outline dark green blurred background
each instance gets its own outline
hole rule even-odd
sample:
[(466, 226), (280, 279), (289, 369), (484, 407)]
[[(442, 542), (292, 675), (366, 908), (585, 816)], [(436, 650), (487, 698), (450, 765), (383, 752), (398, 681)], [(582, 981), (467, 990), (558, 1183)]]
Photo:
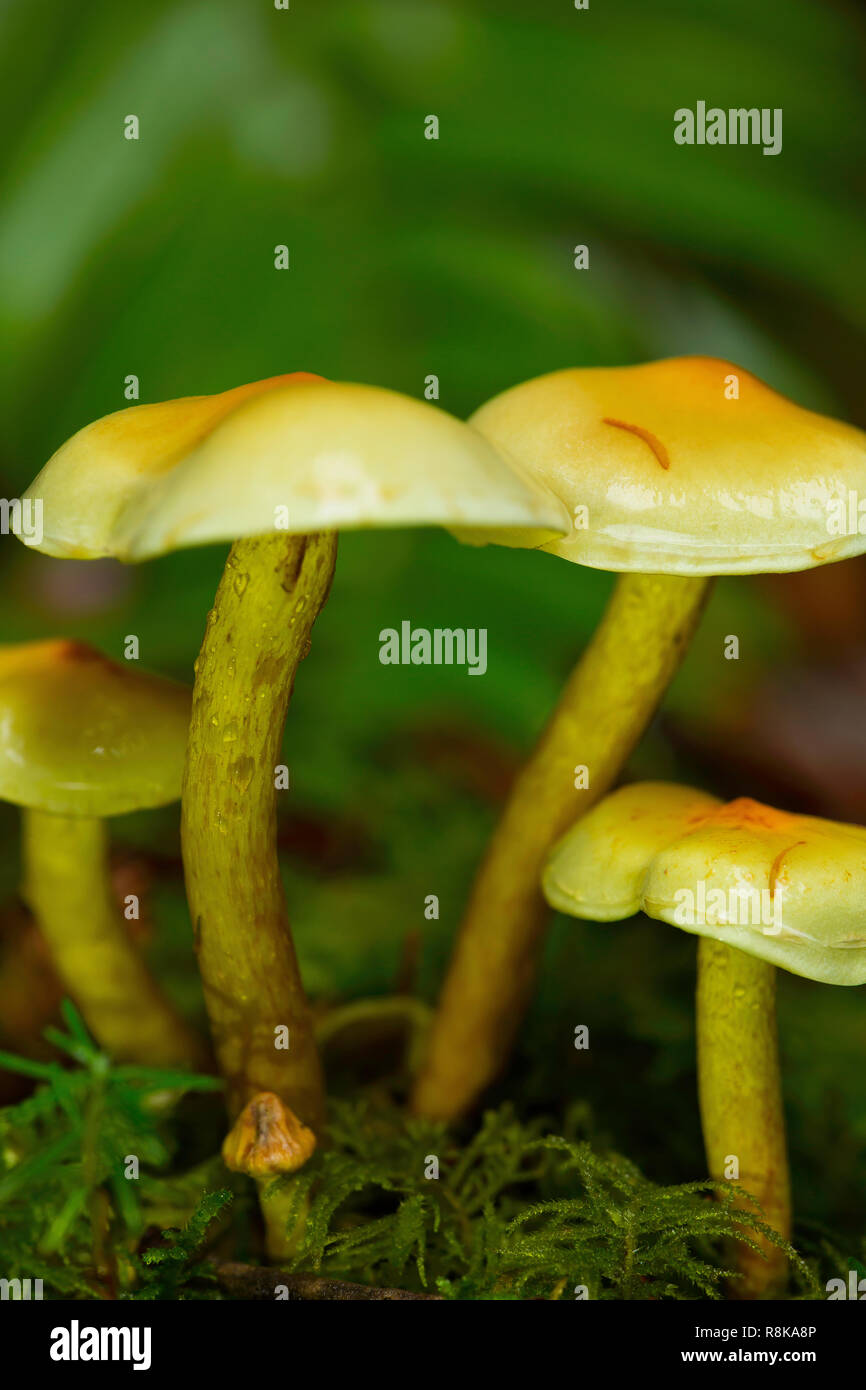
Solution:
[[(865, 31), (862, 10), (840, 0), (595, 0), (581, 13), (566, 0), (447, 4), (442, 0), (293, 0), (287, 13), (265, 0), (3, 1), (0, 10), (0, 335), (0, 494), (16, 496), (65, 437), (92, 418), (124, 407), (124, 378), (138, 375), (142, 401), (221, 390), (247, 380), (300, 369), (422, 393), (427, 374), (439, 375), (442, 406), (464, 416), (497, 390), (549, 369), (697, 352), (730, 357), (805, 404), (866, 425)], [(529, 747), (599, 615), (612, 579), (534, 553), (468, 550), (434, 532), (345, 535), (333, 595), (298, 679), (286, 736), (293, 785), (280, 826), (290, 903), (310, 990), (323, 1002), (410, 986), (432, 997), (473, 867), (519, 755)], [(866, 584), (861, 562), (787, 579), (722, 581), (687, 664), (630, 772), (690, 777), (723, 793), (775, 797), (790, 806), (866, 822)], [(618, 927), (557, 923), (522, 1050), (501, 1089), (527, 1107), (586, 1097), (603, 1132), (657, 1179), (695, 1178), (703, 1170), (693, 1091), (693, 940), (641, 919)], [(225, 551), (186, 552), (136, 569), (51, 561), (7, 539), (0, 545), (2, 641), (59, 633), (86, 637), (119, 658), (126, 633), (140, 636), (142, 664), (188, 679)], [(800, 1212), (853, 1236), (866, 1227), (866, 1003), (861, 992), (782, 978), (780, 1016)], [(116, 825), (120, 857), (132, 855), (151, 888), (152, 952), (192, 1011), (198, 1008), (172, 810)], [(421, 626), (487, 627), (490, 665), (483, 681), (456, 669), (381, 667), (377, 632), (406, 618)], [(784, 152), (674, 145), (673, 111), (697, 102), (784, 109)], [(11, 900), (17, 877), (17, 817), (4, 810), (0, 889)], [(574, 1024), (590, 1025), (591, 1051), (573, 1052)], [(573, 269), (574, 244), (590, 245), (590, 271)], [(441, 896), (441, 921), (424, 921), (427, 893)], [(274, 246), (290, 246), (291, 270), (273, 270)], [(740, 636), (740, 661), (722, 659), (725, 635)], [(439, 115), (439, 142), (424, 140), (425, 115)], [(126, 115), (139, 116), (140, 140), (122, 138)]]

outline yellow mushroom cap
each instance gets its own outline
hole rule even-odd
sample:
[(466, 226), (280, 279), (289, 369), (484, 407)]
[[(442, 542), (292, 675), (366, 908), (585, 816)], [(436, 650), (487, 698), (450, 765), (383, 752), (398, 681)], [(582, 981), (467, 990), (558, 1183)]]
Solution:
[(683, 835), (690, 823), (699, 821), (722, 802), (709, 794), (675, 784), (648, 782), (624, 787), (602, 799), (589, 813), (579, 820), (551, 851), (544, 869), (542, 887), (549, 904), (561, 912), (599, 922), (621, 920), (641, 910), (643, 885), (648, 865), (656, 853)]
[(574, 916), (601, 921), (629, 916), (641, 909), (650, 916), (696, 934), (711, 937), (798, 975), (831, 984), (852, 985), (866, 983), (866, 828), (780, 811), (744, 797), (726, 804), (701, 792), (668, 784), (644, 783), (626, 787), (605, 798), (568, 832), (553, 850), (543, 873), (543, 890), (551, 905)]
[(176, 681), (136, 670), (133, 663), (116, 663), (82, 641), (51, 640), (0, 647), (0, 798), (25, 807), (64, 815), (104, 817), (169, 803), (180, 796), (190, 712), (191, 690)]
[(43, 503), (42, 539), (35, 547), (59, 556), (89, 558), (110, 555), (132, 562), (193, 545), (264, 534), (279, 529), (298, 534), (340, 528), (443, 525), (490, 529), (503, 544), (534, 546), (562, 534), (571, 523), (562, 506), (540, 483), (527, 479), (472, 428), (426, 402), (373, 386), (332, 382), (299, 372), (211, 396), (193, 397), (126, 409), (85, 426), (56, 452), (24, 496)]
[(316, 1146), (316, 1136), (274, 1092), (262, 1092), (255, 1096), (242, 1110), (225, 1140), (222, 1149), (223, 1161), (230, 1170), (242, 1172), (259, 1180), (298, 1170), (308, 1161)]
[(851, 522), (851, 502), (866, 501), (866, 435), (854, 427), (801, 408), (740, 367), (722, 360), (698, 356), (669, 359), (632, 367), (563, 370), (519, 384), (483, 405), (469, 421), (495, 445), (563, 500), (573, 521), (569, 534), (544, 546), (548, 552), (587, 566), (616, 571), (704, 575), (802, 570), (863, 552), (866, 539)]

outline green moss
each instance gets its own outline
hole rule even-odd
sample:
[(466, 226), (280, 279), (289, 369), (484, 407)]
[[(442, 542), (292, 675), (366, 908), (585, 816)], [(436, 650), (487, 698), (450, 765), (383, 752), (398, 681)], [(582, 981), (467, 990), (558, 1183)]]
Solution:
[[(596, 1150), (580, 1133), (580, 1110), (566, 1117), (565, 1135), (551, 1135), (543, 1121), (520, 1122), (509, 1105), (488, 1113), (474, 1136), (461, 1146), (443, 1125), (408, 1119), (399, 1109), (364, 1100), (332, 1104), (328, 1146), (297, 1176), (281, 1180), (296, 1194), (294, 1220), (308, 1202), (305, 1236), (293, 1268), (345, 1279), (433, 1290), (458, 1299), (574, 1298), (579, 1284), (591, 1299), (716, 1298), (728, 1273), (719, 1259), (719, 1244), (745, 1217), (733, 1211), (734, 1186), (701, 1182), (665, 1187), (652, 1183), (624, 1156)], [(812, 1282), (805, 1264), (786, 1246), (805, 1288)], [(769, 1232), (762, 1222), (749, 1220), (750, 1233)]]
[[(574, 1299), (581, 1285), (591, 1299), (695, 1299), (720, 1297), (728, 1273), (721, 1251), (740, 1223), (782, 1244), (761, 1221), (734, 1210), (735, 1186), (704, 1181), (665, 1186), (652, 1182), (631, 1162), (593, 1135), (587, 1107), (575, 1104), (562, 1118), (556, 1134), (543, 1118), (520, 1119), (509, 1104), (487, 1113), (474, 1133), (464, 1138), (440, 1124), (414, 1119), (379, 1089), (351, 1100), (332, 1099), (327, 1141), (299, 1174), (279, 1180), (288, 1200), (288, 1225), (305, 1216), (293, 1268), (337, 1279), (437, 1292), (450, 1299)], [(29, 1099), (0, 1111), (0, 1265), (7, 1277), (42, 1278), (46, 1297), (168, 1299), (219, 1298), (218, 1260), (262, 1258), (251, 1185), (230, 1178), (215, 1152), (224, 1123), (219, 1083), (210, 1078), (112, 1064), (93, 1044), (73, 1008), (66, 1004), (66, 1032), (48, 1031), (71, 1065), (35, 1063), (0, 1053), (0, 1066), (33, 1077), (38, 1085)], [(846, 1272), (838, 1237), (817, 1229), (807, 1235), (808, 1264), (789, 1247), (796, 1297), (820, 1296), (816, 1272)]]
[(0, 1265), (7, 1277), (42, 1278), (47, 1297), (116, 1297), (139, 1282), (136, 1254), (149, 1226), (187, 1219), (206, 1187), (225, 1178), (221, 1165), (205, 1162), (185, 1174), (172, 1173), (178, 1103), (189, 1092), (222, 1090), (215, 1079), (171, 1071), (114, 1065), (93, 1044), (72, 1004), (62, 1006), (67, 1030), (46, 1029), (46, 1037), (75, 1064), (39, 1063), (0, 1053), (0, 1067), (32, 1077), (38, 1084), (31, 1098), (0, 1111)]

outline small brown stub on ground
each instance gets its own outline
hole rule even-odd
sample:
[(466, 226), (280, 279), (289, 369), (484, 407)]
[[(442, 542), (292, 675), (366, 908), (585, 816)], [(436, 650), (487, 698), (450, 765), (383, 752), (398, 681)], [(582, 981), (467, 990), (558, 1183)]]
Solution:
[(222, 1156), (227, 1168), (261, 1179), (281, 1173), (294, 1172), (303, 1166), (316, 1147), (316, 1137), (273, 1092), (263, 1092), (253, 1098), (239, 1115), (222, 1148)]
[(602, 423), (630, 432), (644, 441), (652, 451), (661, 467), (667, 471), (670, 467), (670, 460), (666, 448), (656, 436), (641, 426), (605, 417)]

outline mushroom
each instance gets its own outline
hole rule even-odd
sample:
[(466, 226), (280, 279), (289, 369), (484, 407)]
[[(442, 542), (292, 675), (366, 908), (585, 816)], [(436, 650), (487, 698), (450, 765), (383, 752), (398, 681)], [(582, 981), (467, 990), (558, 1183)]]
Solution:
[[(804, 569), (863, 552), (866, 540), (858, 533), (835, 535), (838, 509), (855, 489), (866, 496), (866, 435), (852, 427), (802, 409), (738, 366), (709, 357), (688, 357), (623, 368), (562, 370), (519, 385), (483, 405), (470, 421), (495, 447), (562, 498), (575, 522), (568, 535), (540, 547), (569, 561), (620, 573), (609, 607), (511, 793), (475, 880), (434, 1018), (428, 1056), (413, 1093), (413, 1109), (432, 1118), (450, 1119), (465, 1111), (501, 1069), (531, 989), (547, 912), (537, 886), (545, 854), (570, 823), (609, 790), (645, 729), (685, 654), (715, 575)], [(463, 530), (463, 540), (483, 541)]]
[(259, 1092), (274, 1092), (315, 1130), (321, 1128), (325, 1097), (313, 1030), (289, 930), (275, 842), (276, 775), (287, 707), (298, 663), (308, 650), (310, 631), (332, 584), (338, 527), (442, 525), (489, 529), (503, 543), (539, 544), (563, 533), (569, 523), (561, 504), (539, 484), (526, 481), (476, 431), (433, 406), (374, 386), (334, 383), (300, 372), (218, 394), (130, 408), (86, 426), (55, 454), (26, 494), (43, 502), (44, 535), (39, 548), (54, 555), (138, 561), (189, 545), (233, 540), (198, 660), (183, 797), (183, 850), (188, 893), (207, 1007), (232, 1116)]
[(267, 1252), (270, 1259), (279, 1260), (292, 1254), (302, 1218), (301, 1213), (296, 1213), (297, 1225), (288, 1228), (295, 1203), (292, 1191), (279, 1181), (282, 1176), (296, 1172), (306, 1163), (316, 1148), (316, 1136), (275, 1093), (261, 1093), (248, 1102), (237, 1118), (222, 1146), (223, 1161), (230, 1170), (243, 1173), (257, 1181), (266, 1231)]
[(114, 902), (109, 878), (106, 818), (169, 803), (179, 798), (190, 707), (190, 690), (180, 683), (114, 662), (83, 642), (50, 640), (0, 647), (0, 798), (23, 808), (24, 895), (50, 947), (61, 978), (100, 1045), (116, 1058), (159, 1066), (197, 1065), (205, 1059), (202, 1044), (164, 998), (128, 936)]
[[(791, 1231), (790, 1195), (775, 1016), (775, 969), (829, 984), (854, 985), (866, 982), (866, 930), (862, 921), (866, 888), (866, 829), (777, 810), (744, 797), (725, 804), (704, 792), (659, 782), (630, 785), (608, 796), (571, 829), (552, 851), (543, 873), (543, 892), (552, 907), (575, 917), (604, 922), (628, 917), (639, 911), (698, 936), (696, 1008), (700, 1110), (709, 1171), (717, 1179), (734, 1177), (757, 1198), (767, 1223), (785, 1239)], [(738, 1242), (736, 1256), (741, 1279), (735, 1292), (744, 1297), (770, 1296), (783, 1286), (787, 1259), (782, 1249), (758, 1235), (758, 1251)]]

